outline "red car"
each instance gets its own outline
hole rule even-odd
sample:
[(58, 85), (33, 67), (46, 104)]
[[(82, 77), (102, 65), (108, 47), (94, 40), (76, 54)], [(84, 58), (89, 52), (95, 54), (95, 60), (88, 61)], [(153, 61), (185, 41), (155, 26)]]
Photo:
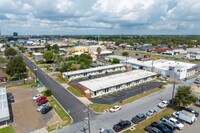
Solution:
[(46, 99), (45, 100), (41, 100), (40, 103), (39, 101), (37, 105), (40, 106), (43, 104), (45, 104), (49, 101)]
[(40, 96), (40, 97), (36, 99), (36, 101), (37, 103), (41, 101), (46, 99), (46, 96)]

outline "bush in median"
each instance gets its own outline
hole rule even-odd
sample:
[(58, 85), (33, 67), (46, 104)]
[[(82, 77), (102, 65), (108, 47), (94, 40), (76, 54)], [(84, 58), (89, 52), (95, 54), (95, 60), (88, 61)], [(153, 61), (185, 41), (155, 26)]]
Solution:
[(48, 97), (49, 96), (53, 95), (52, 94), (51, 90), (46, 90), (42, 92), (43, 95)]

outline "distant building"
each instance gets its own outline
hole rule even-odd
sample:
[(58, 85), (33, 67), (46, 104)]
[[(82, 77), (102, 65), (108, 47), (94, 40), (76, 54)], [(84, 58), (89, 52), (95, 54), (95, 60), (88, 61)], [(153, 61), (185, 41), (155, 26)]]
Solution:
[(3, 82), (5, 82), (7, 79), (6, 75), (0, 70), (0, 83)]
[(188, 52), (182, 49), (176, 49), (174, 50), (168, 50), (162, 53), (162, 54), (167, 55), (175, 55), (186, 54)]
[(43, 60), (44, 58), (43, 59), (43, 54), (41, 53), (34, 53), (32, 54), (33, 58), (33, 59), (38, 60)]
[(89, 50), (87, 46), (74, 46), (76, 47), (72, 47), (71, 50), (72, 53), (79, 52), (89, 52)]
[(17, 32), (13, 32), (13, 36), (18, 36), (18, 33)]

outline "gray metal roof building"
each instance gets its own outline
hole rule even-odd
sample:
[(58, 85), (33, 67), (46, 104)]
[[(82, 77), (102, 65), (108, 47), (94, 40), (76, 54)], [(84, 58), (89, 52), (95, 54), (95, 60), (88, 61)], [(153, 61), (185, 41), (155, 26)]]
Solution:
[(5, 88), (0, 88), (0, 122), (6, 121), (10, 119), (10, 117), (8, 103), (7, 95), (6, 90)]

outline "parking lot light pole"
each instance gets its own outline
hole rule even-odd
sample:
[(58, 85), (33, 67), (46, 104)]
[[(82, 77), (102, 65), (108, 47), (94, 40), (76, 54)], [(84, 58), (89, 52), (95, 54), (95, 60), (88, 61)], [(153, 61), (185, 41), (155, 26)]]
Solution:
[(35, 66), (34, 70), (36, 79), (35, 80), (36, 84), (37, 82), (37, 68)]
[(176, 75), (175, 70), (174, 73), (174, 78), (173, 85), (172, 98), (172, 104), (174, 104), (174, 100), (173, 102), (175, 93), (175, 87)]

